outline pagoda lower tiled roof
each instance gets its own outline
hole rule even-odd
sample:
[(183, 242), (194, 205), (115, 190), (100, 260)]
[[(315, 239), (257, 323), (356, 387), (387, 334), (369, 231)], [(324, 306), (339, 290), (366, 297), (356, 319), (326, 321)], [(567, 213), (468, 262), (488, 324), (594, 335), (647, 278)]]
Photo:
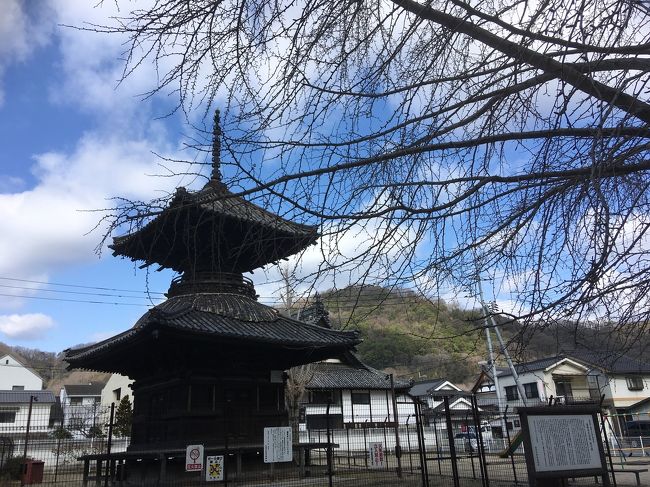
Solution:
[(249, 297), (236, 294), (206, 293), (182, 295), (172, 297), (148, 311), (131, 329), (108, 339), (86, 347), (66, 350), (66, 360), (73, 366), (77, 362), (109, 350), (156, 328), (175, 330), (196, 335), (203, 335), (215, 340), (220, 339), (262, 343), (293, 347), (333, 347), (350, 348), (361, 342), (356, 331), (345, 332), (332, 330), (305, 323), (283, 316), (276, 310), (260, 303)]

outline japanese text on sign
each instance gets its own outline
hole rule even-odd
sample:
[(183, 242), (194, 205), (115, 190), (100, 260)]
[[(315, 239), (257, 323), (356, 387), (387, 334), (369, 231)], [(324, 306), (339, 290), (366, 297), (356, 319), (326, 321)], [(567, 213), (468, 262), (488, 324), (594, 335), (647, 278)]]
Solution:
[(602, 468), (601, 459), (593, 420), (591, 415), (530, 415), (528, 421), (532, 451), (536, 471), (542, 472)]
[(218, 456), (206, 456), (206, 481), (220, 481), (224, 480), (224, 458), (223, 454)]
[(292, 461), (292, 434), (291, 427), (270, 427), (268, 428), (264, 428), (264, 463), (288, 462)]
[(189, 445), (186, 449), (186, 471), (201, 471), (203, 468), (204, 448), (203, 445)]
[(369, 444), (369, 452), (370, 462), (369, 467), (378, 469), (385, 467), (384, 460), (384, 456), (383, 443), (379, 442), (374, 442)]

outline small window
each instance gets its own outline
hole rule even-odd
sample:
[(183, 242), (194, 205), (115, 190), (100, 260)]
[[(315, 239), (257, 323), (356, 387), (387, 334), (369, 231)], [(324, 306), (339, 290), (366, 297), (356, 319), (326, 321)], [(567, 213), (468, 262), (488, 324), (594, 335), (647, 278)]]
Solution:
[(16, 411), (14, 410), (0, 410), (0, 423), (15, 423)]
[(24, 386), (20, 385), (13, 385), (12, 388), (13, 391), (22, 391), (24, 390)]
[(325, 404), (340, 405), (340, 392), (337, 390), (327, 390), (323, 391), (311, 391), (310, 398), (310, 404), (318, 404), (322, 405)]
[(369, 405), (370, 403), (370, 393), (368, 392), (352, 392), (351, 394), (351, 398), (352, 404), (363, 405)]
[(116, 388), (118, 389), (113, 390), (113, 394), (115, 402), (116, 401), (120, 401), (121, 399), (121, 388)]
[(627, 385), (629, 390), (634, 391), (639, 391), (644, 389), (644, 385), (643, 380), (641, 377), (626, 377), (626, 379)]
[(8, 365), (9, 364), (9, 360), (7, 359), (6, 358), (5, 364)]
[(539, 393), (536, 381), (531, 383), (527, 383), (523, 384), (526, 396), (526, 398), (532, 399), (535, 398), (539, 398)]
[(514, 401), (519, 399), (519, 395), (516, 386), (506, 386), (505, 389), (506, 397), (508, 401)]
[(70, 400), (70, 404), (73, 405), (81, 405), (82, 403), (82, 398), (80, 397), (71, 397)]

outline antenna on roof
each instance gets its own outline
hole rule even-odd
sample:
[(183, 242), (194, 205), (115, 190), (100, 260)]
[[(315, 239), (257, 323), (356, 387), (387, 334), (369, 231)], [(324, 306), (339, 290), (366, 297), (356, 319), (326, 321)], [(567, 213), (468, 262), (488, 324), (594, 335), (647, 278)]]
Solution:
[(220, 125), (220, 112), (218, 108), (214, 113), (213, 132), (212, 159), (212, 168), (211, 181), (221, 182), (220, 162), (221, 142), (221, 137), (222, 133)]

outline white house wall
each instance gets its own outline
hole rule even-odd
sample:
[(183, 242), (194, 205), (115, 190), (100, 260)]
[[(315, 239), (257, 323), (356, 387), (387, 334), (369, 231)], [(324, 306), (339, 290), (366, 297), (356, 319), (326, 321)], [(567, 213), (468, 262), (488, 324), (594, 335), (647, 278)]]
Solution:
[(0, 360), (0, 390), (12, 390), (16, 386), (21, 387), (25, 390), (31, 390), (33, 391), (42, 390), (43, 383), (42, 378), (24, 366), (10, 355), (5, 355)]
[[(330, 415), (342, 414), (344, 423), (383, 423), (384, 421), (393, 422), (394, 418), (392, 400), (390, 392), (383, 390), (378, 390), (370, 391), (370, 404), (352, 404), (351, 395), (352, 392), (369, 392), (367, 391), (359, 391), (343, 390), (341, 395), (342, 399), (342, 405), (330, 405)], [(414, 407), (411, 399), (407, 396), (397, 396), (398, 419), (400, 424), (414, 423)], [(313, 415), (324, 415), (327, 411), (327, 406), (306, 404), (305, 409), (306, 416)]]
[(617, 408), (626, 408), (647, 398), (650, 397), (650, 376), (640, 376), (643, 383), (643, 390), (630, 390), (625, 376), (612, 376), (609, 381), (609, 391), (613, 400), (614, 406)]
[[(0, 407), (1, 410), (14, 410), (16, 413), (14, 422), (8, 423), (0, 423), (0, 434), (7, 433), (24, 432), (29, 418), (29, 403), (18, 403), (14, 404), (8, 403), (3, 403)], [(49, 431), (49, 422), (52, 403), (40, 403), (34, 402), (32, 405), (32, 411), (30, 423), (30, 432), (35, 433)]]
[[(128, 396), (132, 404), (133, 403), (132, 396), (132, 391), (130, 386), (133, 382), (129, 377), (118, 374), (112, 374), (102, 390), (101, 397), (101, 404), (105, 407), (110, 407), (111, 403), (116, 403), (116, 408), (120, 401), (123, 397)], [(116, 398), (116, 391), (119, 391), (120, 398)]]

